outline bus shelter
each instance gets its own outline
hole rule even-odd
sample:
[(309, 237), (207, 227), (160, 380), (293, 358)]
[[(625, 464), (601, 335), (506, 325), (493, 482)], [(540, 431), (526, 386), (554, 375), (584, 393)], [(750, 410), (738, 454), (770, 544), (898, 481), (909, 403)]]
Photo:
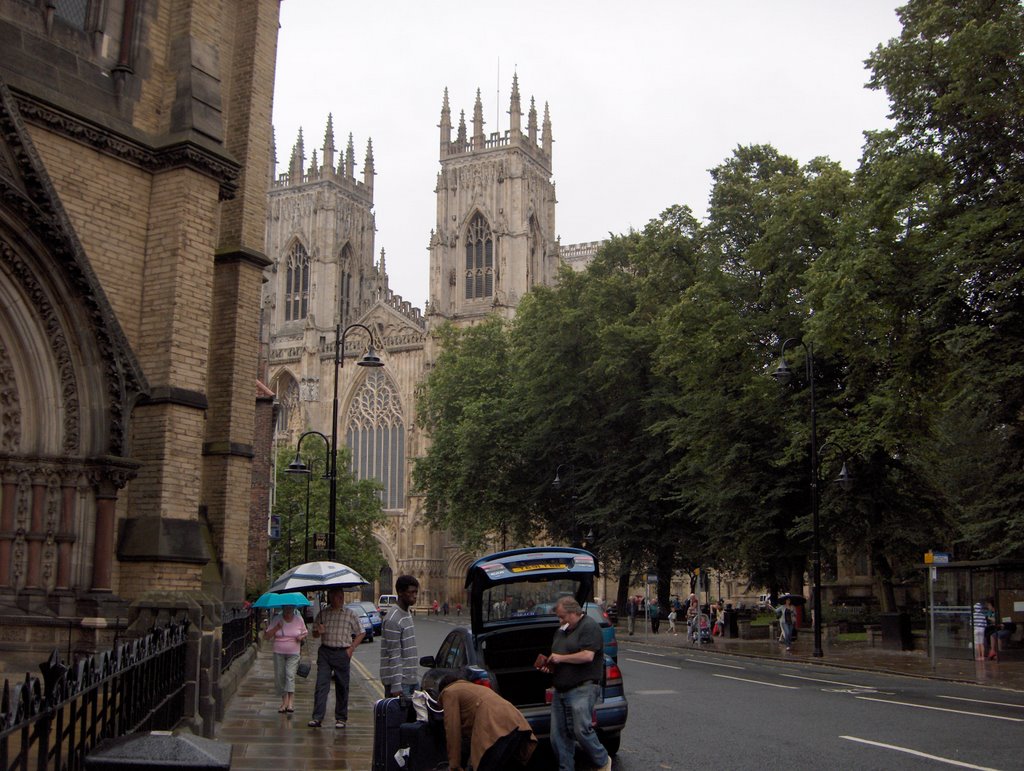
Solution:
[(976, 654), (972, 608), (988, 598), (994, 599), (998, 620), (1016, 622), (1017, 628), (1010, 643), (1015, 647), (1022, 646), (1021, 637), (1024, 630), (1024, 560), (995, 559), (978, 561), (927, 562), (922, 566), (927, 572), (928, 579), (930, 648), (931, 658), (974, 658)]

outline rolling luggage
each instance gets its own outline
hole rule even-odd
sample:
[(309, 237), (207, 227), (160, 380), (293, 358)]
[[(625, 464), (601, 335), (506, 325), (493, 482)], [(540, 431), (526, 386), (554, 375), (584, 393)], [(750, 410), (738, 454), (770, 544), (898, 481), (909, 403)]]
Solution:
[(405, 771), (434, 771), (439, 768), (446, 771), (449, 767), (447, 755), (443, 721), (420, 721), (404, 723), (400, 726), (400, 747), (409, 749)]
[(400, 725), (413, 719), (414, 715), (409, 699), (400, 697), (387, 697), (376, 702), (374, 708), (374, 733), (372, 763), (372, 771), (400, 771), (401, 767), (395, 757), (400, 748)]

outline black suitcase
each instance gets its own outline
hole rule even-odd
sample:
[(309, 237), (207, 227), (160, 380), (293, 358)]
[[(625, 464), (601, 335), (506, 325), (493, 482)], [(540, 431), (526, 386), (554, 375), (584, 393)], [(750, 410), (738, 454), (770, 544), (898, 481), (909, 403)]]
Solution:
[(374, 734), (372, 764), (372, 771), (400, 771), (401, 767), (395, 759), (395, 754), (400, 750), (400, 725), (409, 722), (414, 716), (409, 699), (401, 697), (387, 697), (376, 702), (374, 708)]
[(400, 727), (400, 747), (409, 748), (406, 771), (434, 771), (439, 768), (445, 770), (449, 769), (443, 720), (435, 721), (420, 721), (403, 723)]

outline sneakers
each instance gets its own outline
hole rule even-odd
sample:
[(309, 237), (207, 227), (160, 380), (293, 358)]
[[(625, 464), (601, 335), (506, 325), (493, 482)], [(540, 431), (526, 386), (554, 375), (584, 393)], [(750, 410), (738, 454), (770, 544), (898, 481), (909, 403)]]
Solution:
[(345, 721), (341, 720), (336, 720), (335, 724), (335, 728), (338, 729), (342, 729), (346, 727), (346, 725)]
[(315, 728), (319, 728), (323, 725), (320, 720), (314, 720), (311, 720), (307, 723), (308, 727)]

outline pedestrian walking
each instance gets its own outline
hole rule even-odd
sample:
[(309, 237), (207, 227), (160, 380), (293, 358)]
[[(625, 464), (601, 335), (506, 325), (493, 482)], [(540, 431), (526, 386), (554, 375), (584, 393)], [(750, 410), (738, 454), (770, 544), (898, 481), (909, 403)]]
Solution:
[(354, 612), (344, 606), (344, 590), (340, 588), (328, 589), (328, 606), (319, 613), (314, 622), (313, 637), (321, 639), (317, 657), (317, 670), (312, 718), (307, 725), (312, 728), (320, 728), (326, 713), (327, 700), (333, 680), (335, 687), (335, 728), (345, 728), (348, 718), (348, 705), (351, 659), (365, 635), (361, 622)]
[(671, 609), (667, 617), (669, 625), (667, 632), (674, 635), (678, 635), (675, 624), (677, 617), (677, 613), (675, 608)]
[(414, 625), (411, 609), (415, 604), (418, 596), (419, 584), (417, 579), (410, 575), (402, 575), (396, 581), (397, 606), (388, 614), (382, 626), (380, 661), (380, 678), (384, 686), (385, 693), (390, 696), (411, 695), (418, 686), (418, 659)]
[(281, 701), (278, 713), (294, 713), (293, 702), (295, 687), (295, 678), (301, 650), (301, 644), (308, 634), (306, 626), (300, 615), (295, 613), (295, 606), (282, 606), (281, 613), (271, 618), (264, 633), (265, 639), (273, 640), (275, 682)]
[(786, 651), (790, 651), (792, 645), (793, 633), (796, 623), (796, 612), (792, 602), (792, 598), (787, 595), (782, 606), (776, 609), (776, 614), (780, 623), (782, 638)]

